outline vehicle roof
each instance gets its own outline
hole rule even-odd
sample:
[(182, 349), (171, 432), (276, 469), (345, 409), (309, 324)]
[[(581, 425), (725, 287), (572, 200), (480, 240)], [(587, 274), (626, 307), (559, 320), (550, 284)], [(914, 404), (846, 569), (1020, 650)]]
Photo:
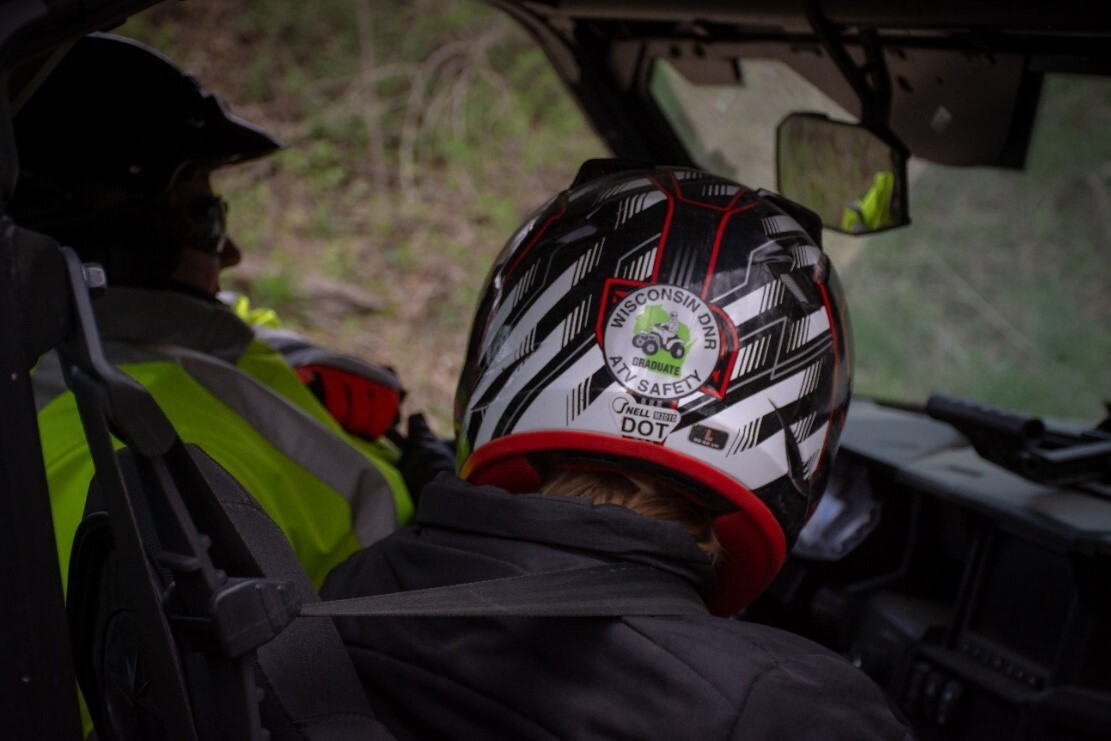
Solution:
[(664, 0), (490, 0), (493, 4), (520, 9), (538, 16), (567, 19), (622, 20), (632, 24), (661, 22), (743, 24), (752, 29), (810, 32), (808, 15), (814, 8), (834, 23), (845, 26), (934, 30), (987, 27), (1005, 31), (1034, 30), (1055, 33), (1078, 32), (1090, 33), (1111, 24), (1107, 15), (1094, 12), (1092, 3), (1080, 0), (1046, 3), (1035, 0), (1016, 0), (1004, 3), (993, 0), (967, 0), (958, 4), (948, 0), (919, 0), (913, 3), (893, 3), (887, 0), (692, 0), (680, 4)]
[[(837, 41), (859, 65), (869, 37), (881, 44), (892, 79), (890, 126), (912, 153), (931, 161), (955, 165), (1022, 166), (1042, 76), (1045, 72), (1111, 73), (1111, 14), (1094, 10), (1090, 3), (1067, 0), (1057, 3), (972, 1), (956, 3), (939, 0), (896, 4), (885, 0), (750, 0), (698, 0), (681, 4), (657, 0), (616, 0), (612, 2), (520, 0), (487, 0), (517, 18), (545, 50), (603, 138), (622, 157), (690, 164), (686, 153), (648, 99), (647, 82), (653, 60), (663, 58), (693, 83), (740, 84), (743, 76), (738, 62), (746, 57), (779, 57), (855, 116), (861, 113), (859, 99), (830, 56), (829, 41)], [(931, 114), (943, 105), (956, 122), (969, 122), (940, 136), (930, 128)]]
[[(516, 18), (543, 47), (600, 133), (619, 156), (685, 163), (687, 155), (645, 100), (644, 80), (650, 59), (664, 57), (693, 82), (726, 84), (739, 81), (738, 58), (776, 52), (851, 113), (860, 113), (856, 95), (823, 51), (822, 31), (842, 41), (849, 53), (860, 59), (862, 36), (873, 32), (885, 49), (894, 80), (891, 125), (914, 154), (943, 163), (1018, 165), (1036, 98), (1031, 82), (1049, 70), (1111, 75), (1111, 15), (1092, 3), (1075, 0), (1048, 3), (1025, 0), (1003, 3), (992, 0), (921, 0), (912, 4), (879, 0), (695, 0), (678, 4), (664, 0), (485, 0)], [(156, 0), (108, 0), (96, 3), (66, 0), (44, 4), (35, 0), (0, 0), (0, 63), (12, 70), (8, 93), (17, 108), (56, 61), (58, 49), (82, 34), (111, 27)], [(944, 104), (951, 111), (983, 106), (986, 92), (990, 98), (1005, 96), (999, 107), (1014, 109), (1006, 150), (985, 152), (983, 142), (960, 143), (960, 136), (950, 131), (942, 143), (924, 129), (923, 112)], [(944, 71), (946, 86), (927, 85)], [(989, 130), (983, 136), (999, 139), (999, 131)]]
[[(1103, 12), (1097, 4), (1076, 0), (1047, 3), (1031, 0), (1002, 3), (995, 0), (920, 0), (914, 3), (892, 3), (888, 0), (698, 0), (680, 3), (663, 0), (485, 0), (517, 17), (533, 30), (542, 27), (570, 38), (572, 30), (590, 26), (595, 35), (606, 35), (613, 39), (644, 38), (702, 41), (816, 38), (810, 21), (813, 8), (835, 27), (851, 32), (871, 28), (908, 41), (984, 51), (1034, 51), (1061, 54), (1089, 71), (1110, 74), (1111, 51), (1104, 42), (1111, 33), (1111, 13)], [(109, 0), (93, 3), (71, 0), (43, 3), (36, 0), (0, 0), (0, 43), (6, 52), (5, 66), (21, 64), (77, 36), (111, 27), (137, 12), (162, 0)]]

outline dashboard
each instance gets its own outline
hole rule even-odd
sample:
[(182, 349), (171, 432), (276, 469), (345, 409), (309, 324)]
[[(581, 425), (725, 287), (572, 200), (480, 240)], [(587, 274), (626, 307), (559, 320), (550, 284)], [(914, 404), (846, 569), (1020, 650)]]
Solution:
[(836, 469), (825, 495), (778, 580), (743, 616), (803, 634), (843, 654), (884, 687), (925, 739), (978, 738), (1111, 739), (1111, 487), (1094, 485), (1060, 488), (1033, 483), (980, 458), (960, 433), (918, 411), (864, 401), (853, 401)]

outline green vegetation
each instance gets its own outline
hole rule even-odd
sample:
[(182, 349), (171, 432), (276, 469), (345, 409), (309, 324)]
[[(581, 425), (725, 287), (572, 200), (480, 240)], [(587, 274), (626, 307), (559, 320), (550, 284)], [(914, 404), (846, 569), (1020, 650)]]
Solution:
[(221, 95), (235, 113), (280, 135), (290, 146), (274, 158), (219, 173), (217, 184), (232, 204), (231, 227), (247, 258), (225, 284), (250, 295), (252, 303), (276, 307), (287, 322), (321, 341), (398, 368), (410, 392), (410, 407), (430, 410), (441, 433), (449, 431), (454, 383), (478, 289), (496, 253), (527, 214), (569, 183), (582, 160), (605, 152), (539, 50), (509, 19), (481, 3), (414, 0), (399, 3), (263, 0), (248, 3), (190, 0), (184, 3), (163, 3), (131, 21), (120, 31), (155, 45)]
[[(248, 3), (193, 0), (157, 6), (122, 29), (164, 50), (224, 97), (235, 112), (276, 132), (290, 144), (279, 156), (221, 174), (219, 184), (232, 203), (232, 227), (249, 260), (232, 274), (232, 284), (320, 341), (398, 367), (410, 391), (411, 407), (430, 410), (441, 432), (448, 432), (453, 387), (476, 294), (494, 256), (525, 215), (569, 182), (581, 160), (605, 153), (539, 51), (507, 18), (480, 3), (413, 0), (396, 3), (260, 0)], [(855, 324), (858, 392), (883, 398), (922, 402), (930, 392), (954, 393), (1043, 414), (1095, 418), (1111, 388), (1111, 281), (1104, 252), (1111, 233), (1111, 139), (1105, 135), (1111, 110), (1111, 88), (1099, 80), (1048, 80), (1027, 174), (914, 165), (910, 193), (912, 226), (861, 240), (827, 234), (826, 242), (845, 283)], [(789, 111), (818, 110), (844, 120), (847, 115), (780, 65), (745, 61), (745, 87), (694, 87), (666, 64), (659, 65), (651, 85), (701, 163), (755, 186), (774, 187), (773, 131)]]
[(1111, 143), (1105, 131), (1111, 108), (1111, 86), (1098, 79), (1056, 77), (1047, 81), (1026, 172), (925, 166), (910, 188), (912, 227), (867, 239), (845, 275), (852, 305), (858, 345), (859, 386), (867, 392), (888, 398), (921, 399), (930, 391), (943, 391), (1045, 415), (1095, 419), (1101, 415), (1103, 402), (1111, 393), (1111, 300), (1111, 277), (1103, 265), (1111, 229), (1109, 194)]
[[(860, 387), (869, 393), (889, 398), (923, 398), (929, 391), (943, 391), (1042, 414), (1095, 419), (1111, 389), (1107, 363), (1111, 355), (1111, 306), (1106, 298), (1111, 287), (1106, 271), (1093, 270), (1108, 234), (1099, 217), (1098, 191), (1073, 188), (1085, 175), (1064, 170), (1048, 181), (1002, 172), (960, 173), (962, 187), (958, 190), (943, 185), (952, 181), (953, 171), (936, 167), (922, 174), (911, 187), (913, 228), (872, 237), (845, 273), (858, 341)], [(975, 195), (1007, 207), (1008, 219), (995, 215)]]
[[(1105, 268), (1107, 243), (1111, 238), (1111, 137), (1106, 136), (1111, 113), (1111, 84), (1099, 78), (1055, 77), (1046, 81), (1026, 172), (943, 167), (914, 161), (909, 192), (911, 226), (862, 239), (826, 233), (826, 245), (843, 279), (854, 325), (857, 391), (863, 395), (907, 402), (924, 402), (931, 392), (954, 394), (1043, 415), (1097, 419), (1111, 393), (1111, 272)], [(738, 177), (753, 187), (773, 185), (774, 124), (792, 110), (819, 110), (845, 120), (802, 81), (778, 63), (745, 61), (746, 88), (695, 87), (672, 72), (655, 91), (685, 137), (695, 137), (690, 147), (710, 169), (739, 172)], [(809, 205), (820, 208), (824, 200), (816, 194)], [(748, 136), (734, 136), (743, 126)]]

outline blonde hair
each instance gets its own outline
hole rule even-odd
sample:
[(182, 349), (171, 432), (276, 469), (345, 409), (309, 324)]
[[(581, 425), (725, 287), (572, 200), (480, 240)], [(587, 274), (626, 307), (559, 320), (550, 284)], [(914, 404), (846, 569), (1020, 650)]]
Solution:
[(588, 499), (596, 504), (613, 504), (625, 507), (645, 517), (676, 522), (683, 526), (705, 553), (714, 561), (722, 554), (722, 548), (712, 528), (712, 518), (707, 511), (696, 506), (677, 493), (662, 489), (651, 482), (636, 476), (609, 472), (558, 470), (548, 478), (540, 488), (540, 492), (547, 495), (581, 497)]

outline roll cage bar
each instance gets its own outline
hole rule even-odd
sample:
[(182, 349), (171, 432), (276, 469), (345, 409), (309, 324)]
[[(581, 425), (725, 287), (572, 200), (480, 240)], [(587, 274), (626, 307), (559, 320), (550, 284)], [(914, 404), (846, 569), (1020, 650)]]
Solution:
[(48, 494), (29, 373), (40, 354), (58, 342), (68, 332), (68, 299), (63, 291), (39, 295), (28, 290), (38, 272), (52, 269), (38, 262), (20, 261), (26, 253), (17, 249), (19, 231), (5, 211), (19, 173), (13, 132), (11, 102), (20, 102), (51, 67), (53, 49), (85, 33), (119, 23), (130, 14), (154, 3), (150, 0), (109, 0), (93, 3), (80, 0), (0, 1), (0, 159), (0, 328), (0, 534), (0, 623), (6, 634), (0, 645), (0, 723), (13, 738), (77, 738), (80, 732), (72, 658)]

